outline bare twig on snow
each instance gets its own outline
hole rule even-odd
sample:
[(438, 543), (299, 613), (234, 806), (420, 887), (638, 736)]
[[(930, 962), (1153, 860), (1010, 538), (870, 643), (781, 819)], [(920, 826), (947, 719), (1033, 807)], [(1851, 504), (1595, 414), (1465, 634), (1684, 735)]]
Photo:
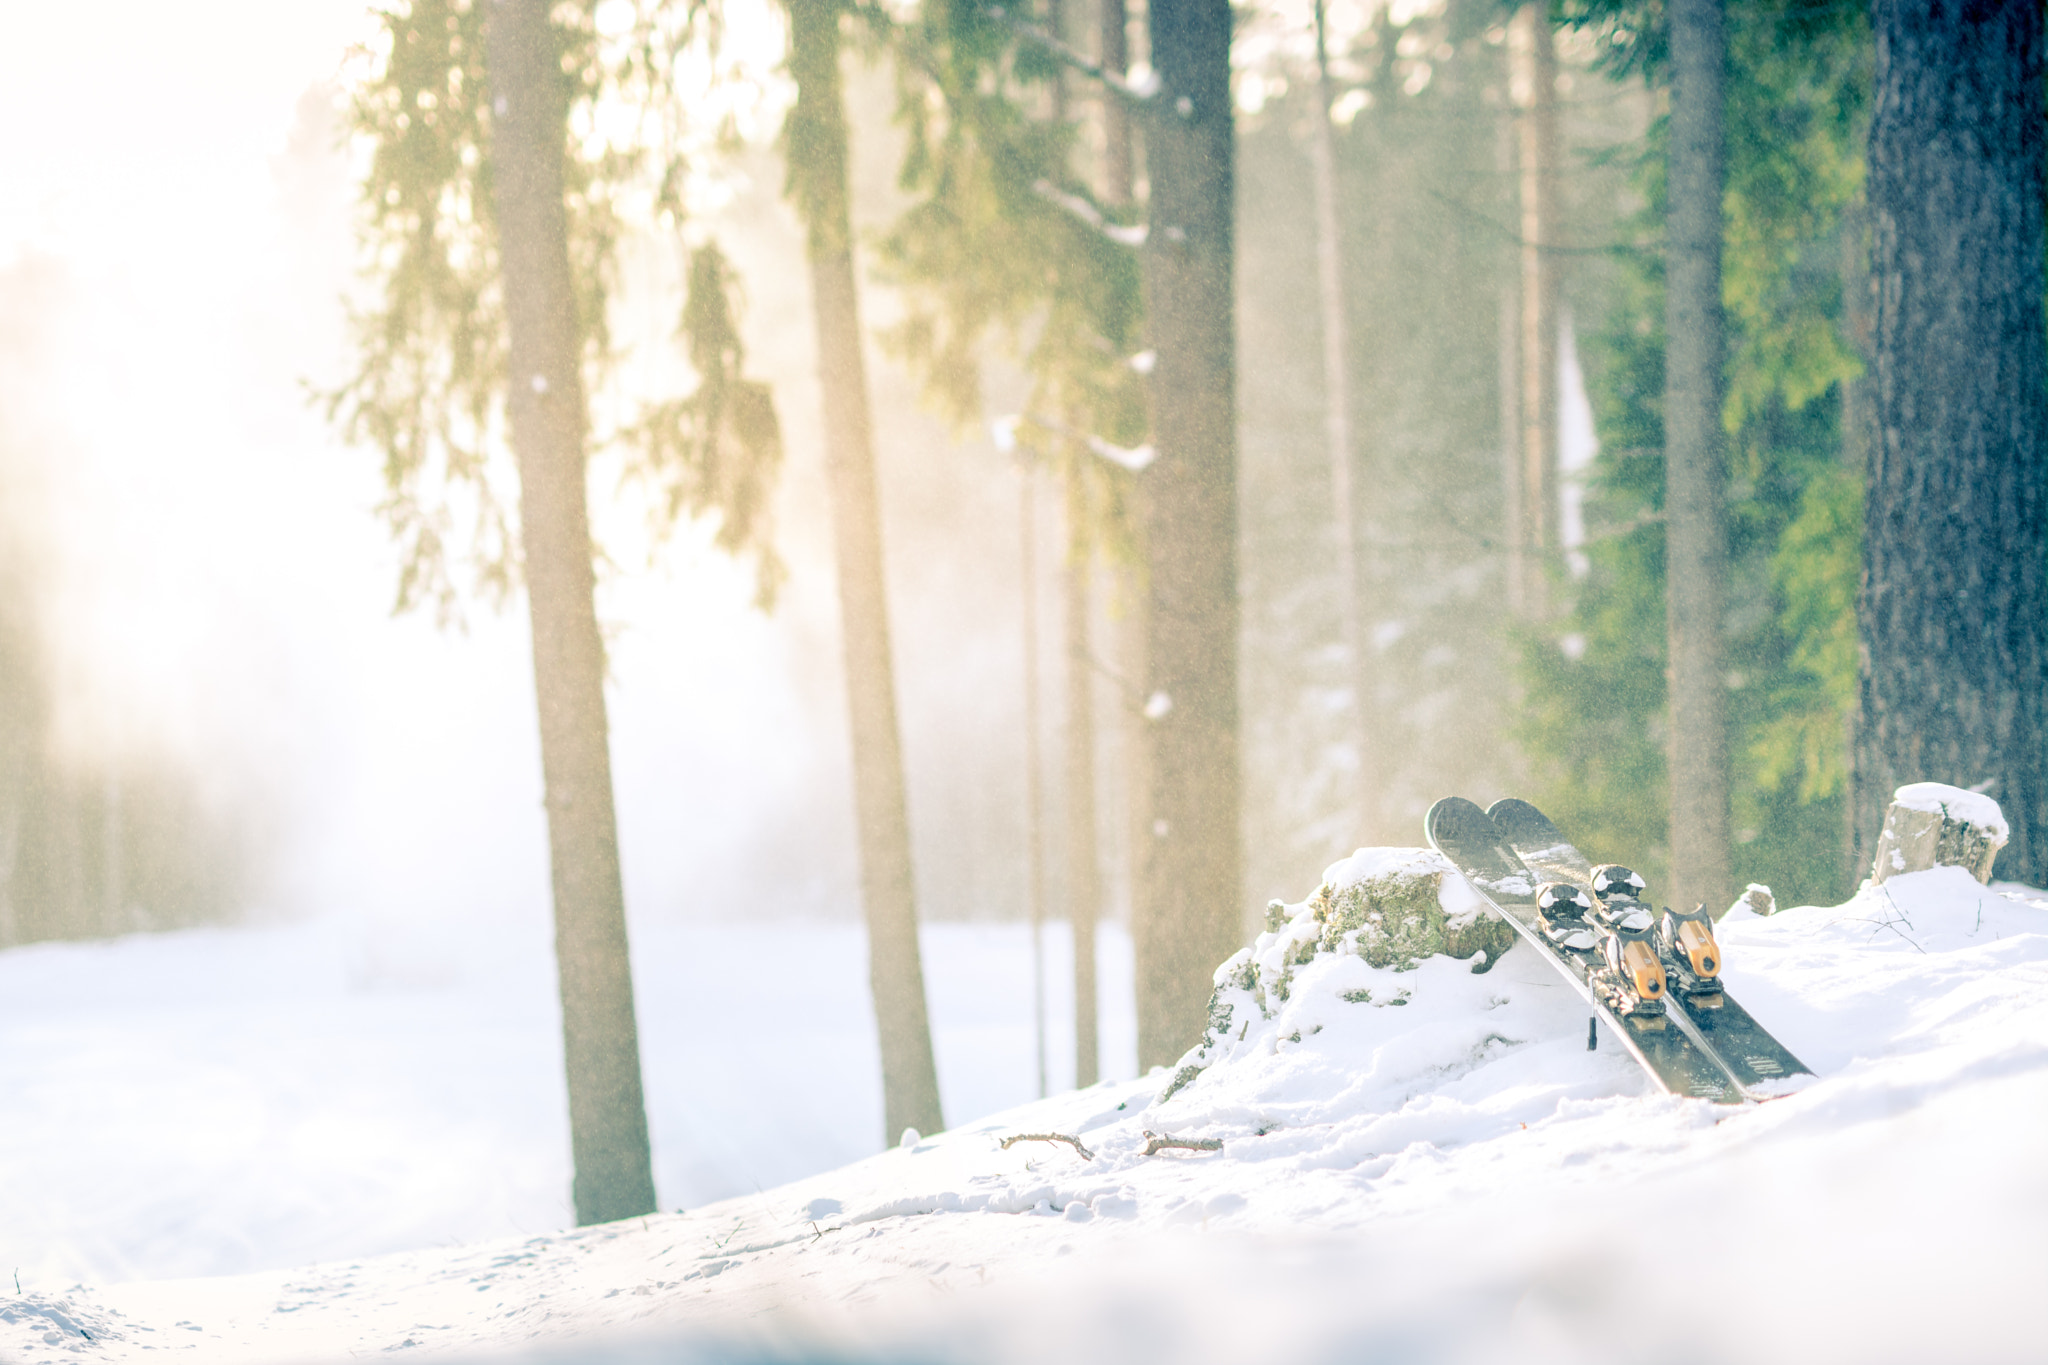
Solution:
[(1060, 1142), (1070, 1144), (1084, 1160), (1094, 1160), (1094, 1155), (1077, 1137), (1060, 1133), (1044, 1133), (1040, 1134), (1015, 1134), (999, 1140), (1001, 1148), (1006, 1150), (1015, 1143), (1027, 1141)]
[(1192, 1139), (1175, 1137), (1169, 1134), (1157, 1134), (1147, 1131), (1145, 1135), (1148, 1141), (1141, 1155), (1150, 1156), (1167, 1149), (1181, 1149), (1197, 1151), (1220, 1151), (1224, 1145), (1220, 1139)]

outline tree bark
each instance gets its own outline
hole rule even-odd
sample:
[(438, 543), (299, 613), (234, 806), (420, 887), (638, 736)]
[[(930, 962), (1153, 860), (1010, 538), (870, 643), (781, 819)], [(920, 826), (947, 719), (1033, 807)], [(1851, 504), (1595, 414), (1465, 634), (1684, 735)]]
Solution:
[(1213, 969), (1241, 943), (1239, 822), (1237, 522), (1233, 279), (1233, 138), (1229, 59), (1233, 15), (1228, 0), (1154, 0), (1150, 13), (1153, 64), (1159, 76), (1161, 108), (1148, 129), (1147, 156), (1151, 193), (1147, 270), (1150, 329), (1158, 352), (1154, 386), (1157, 461), (1145, 475), (1143, 505), (1149, 562), (1148, 691), (1167, 703), (1151, 724), (1151, 834), (1144, 891), (1133, 928), (1137, 958), (1140, 1067), (1171, 1063), (1201, 1035)]
[(595, 612), (584, 442), (587, 419), (564, 194), (567, 105), (557, 37), (546, 0), (493, 0), (487, 21), (487, 62), (493, 96), (492, 155), (502, 279), (509, 334), (508, 415), (521, 483), (522, 544), (532, 628), (573, 1154), (575, 1217), (584, 1225), (646, 1214), (655, 1208), (609, 763), (603, 648)]
[(2044, 70), (2043, 15), (2039, 0), (1876, 0), (1877, 60), (1868, 181), (1876, 288), (1874, 432), (1866, 488), (1863, 576), (1857, 611), (1862, 649), (1852, 783), (1853, 807), (1866, 819), (1881, 814), (1894, 786), (1923, 779), (1988, 791), (2001, 804), (2012, 829), (2000, 874), (2038, 885), (2048, 874), (2048, 802), (2043, 773), (2044, 605), (2044, 462), (2048, 456), (2048, 360), (2043, 321)]
[(1672, 77), (1667, 215), (1665, 416), (1667, 547), (1666, 573), (1670, 721), (1671, 899), (1679, 907), (1725, 907), (1730, 899), (1729, 768), (1722, 633), (1727, 565), (1725, 516), (1726, 444), (1723, 423), (1723, 322), (1721, 295), (1725, 30), (1721, 0), (1673, 0), (1668, 8)]
[(824, 426), (851, 725), (863, 902), (870, 944), (870, 977), (877, 1021), (884, 1083), (885, 1143), (893, 1143), (906, 1127), (927, 1135), (943, 1128), (919, 948), (905, 781), (891, 660), (878, 496), (850, 227), (847, 142), (839, 61), (841, 5), (834, 0), (789, 0), (792, 74), (799, 89), (789, 131), (790, 186), (806, 224), (824, 413)]

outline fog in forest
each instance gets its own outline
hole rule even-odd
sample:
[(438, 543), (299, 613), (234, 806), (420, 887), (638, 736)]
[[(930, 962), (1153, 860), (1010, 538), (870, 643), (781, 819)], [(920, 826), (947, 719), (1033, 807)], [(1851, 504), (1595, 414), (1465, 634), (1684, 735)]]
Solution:
[[(323, 401), (352, 373), (350, 310), (370, 306), (358, 201), (369, 152), (346, 128), (375, 26), (353, 2), (215, 11), (203, 25), (156, 7), (30, 16), (0, 98), (33, 136), (0, 146), (0, 482), (0, 689), (0, 944), (99, 939), (195, 925), (318, 925), (350, 991), (405, 991), (491, 977), (505, 936), (540, 950), (551, 906), (529, 623), (521, 594), (459, 593), (452, 612), (394, 612), (402, 560), (378, 510), (388, 495), (376, 451), (342, 441)], [(1507, 31), (1483, 6), (1333, 7), (1346, 89), (1333, 110), (1350, 360), (1363, 641), (1355, 670), (1343, 648), (1319, 332), (1307, 14), (1279, 8), (1245, 24), (1236, 51), (1242, 923), (1313, 892), (1325, 867), (1363, 844), (1419, 844), (1423, 810), (1446, 791), (1490, 801), (1527, 775), (1508, 722), (1522, 636), (1503, 600), (1503, 465), (1511, 465), (1517, 260)], [(592, 387), (589, 481), (624, 891), (637, 954), (690, 926), (778, 930), (861, 923), (851, 756), (809, 278), (777, 133), (792, 96), (778, 18), (734, 10), (728, 138), (698, 148), (680, 232), (627, 220), (608, 315), (614, 356)], [(1056, 479), (1024, 470), (1004, 439), (1031, 387), (1015, 353), (989, 347), (978, 419), (942, 421), (891, 337), (912, 306), (877, 245), (909, 206), (897, 88), (886, 61), (847, 60), (853, 189), (918, 913), (926, 925), (1020, 923), (1032, 915), (1023, 525), (1031, 524), (1044, 916), (1067, 918), (1065, 512)], [(734, 263), (749, 375), (769, 384), (787, 450), (771, 515), (788, 578), (771, 612), (755, 607), (753, 567), (714, 548), (712, 523), (654, 531), (653, 495), (606, 436), (693, 382), (676, 334), (688, 252), (713, 241)], [(1071, 981), (1057, 934), (1048, 950), (1050, 1062), (1032, 1059), (1034, 961), (1020, 938), (992, 968), (997, 991), (929, 965), (950, 1118), (963, 1119), (1073, 1078)], [(1130, 804), (1133, 744), (1172, 699), (1145, 693), (1128, 653), (1136, 575), (1098, 561), (1089, 628), (1101, 913), (1111, 926), (1129, 922), (1135, 845), (1164, 834)], [(1638, 203), (1606, 155), (1646, 126), (1641, 90), (1599, 75), (1568, 35), (1559, 41), (1569, 188), (1553, 228), (1563, 242), (1605, 242)], [(789, 1112), (832, 1137), (754, 1162), (744, 1131), (667, 1140), (656, 1074), (658, 1176), (676, 1200), (721, 1197), (873, 1149), (868, 1099), (843, 1124), (787, 1086)], [(1544, 384), (1556, 390), (1558, 524), (1576, 556), (1592, 419), (1568, 321)], [(1105, 939), (1103, 1075), (1133, 1076), (1128, 939)], [(1561, 274), (1559, 317), (1607, 317), (1616, 271), (1590, 247)], [(638, 983), (645, 1035), (682, 982), (668, 969)], [(459, 492), (447, 531), (458, 580), (466, 550)], [(489, 477), (510, 496), (511, 456), (495, 448)], [(1376, 723), (1361, 757), (1354, 714), (1361, 695)]]
[[(59, 780), (88, 787), (75, 854), (88, 888), (67, 916), (22, 909), (26, 936), (98, 935), (155, 921), (342, 914), (401, 939), (423, 924), (544, 915), (548, 891), (524, 608), (472, 600), (447, 630), (425, 613), (390, 616), (397, 562), (372, 512), (381, 494), (375, 454), (341, 446), (308, 395), (343, 376), (344, 298), (354, 286), (352, 164), (341, 140), (341, 50), (365, 35), (358, 8), (344, 3), (188, 29), (145, 10), (98, 36), (111, 54), (51, 40), (81, 64), (38, 67), (9, 96), (51, 134), (41, 147), (15, 146), (5, 288), (10, 637), (42, 693), (17, 704), (46, 708), (31, 735)], [(599, 453), (590, 480), (605, 565), (600, 607), (610, 643), (612, 733), (629, 907), (636, 920), (856, 916), (843, 698), (799, 234), (781, 199), (781, 164), (765, 145), (714, 168), (715, 231), (741, 267), (754, 367), (771, 380), (791, 452), (775, 515), (791, 581), (771, 615), (752, 608), (750, 572), (714, 551), (701, 527), (653, 542), (644, 493)], [(922, 901), (934, 918), (1010, 918), (1023, 914), (1018, 474), (981, 432), (956, 435), (919, 410), (909, 381), (885, 362), (874, 369)], [(592, 402), (598, 425), (680, 369), (673, 333), (681, 242), (628, 241), (614, 325), (624, 355)], [(132, 869), (122, 915), (102, 919), (102, 787), (128, 774), (127, 805), (201, 823), (205, 888), (170, 897)], [(886, 147), (862, 145), (865, 217), (888, 211)], [(114, 110), (84, 64), (109, 61), (133, 77)], [(1040, 564), (1057, 563), (1049, 498)]]
[[(10, 96), (44, 135), (9, 148), (6, 296), (9, 594), (27, 743), (71, 806), (63, 832), (26, 831), (49, 866), (17, 889), (19, 935), (99, 934), (170, 921), (342, 913), (401, 939), (423, 925), (545, 913), (546, 866), (523, 610), (472, 600), (450, 630), (425, 613), (390, 616), (397, 567), (372, 511), (381, 493), (373, 454), (341, 445), (309, 397), (344, 374), (355, 172), (342, 139), (343, 50), (367, 32), (352, 5), (225, 17), (202, 32), (143, 9), (85, 41), (44, 15), (54, 60), (25, 67)], [(1507, 202), (1492, 136), (1424, 124), (1440, 153), (1400, 157), (1362, 133), (1345, 144), (1360, 183), (1351, 270), (1359, 283), (1368, 532), (1387, 542), (1372, 629), (1385, 697), (1407, 720), (1379, 809), (1359, 819), (1331, 650), (1328, 489), (1320, 444), (1312, 239), (1299, 91), (1255, 69), (1239, 92), (1247, 904), (1303, 893), (1326, 863), (1364, 841), (1414, 842), (1422, 809), (1447, 781), (1490, 796), (1512, 775), (1498, 719), (1508, 662), (1488, 618), (1454, 608), (1495, 568), (1486, 528), (1497, 493), (1469, 485), (1500, 459), (1493, 344), (1508, 261), (1489, 205)], [(627, 901), (635, 920), (856, 915), (845, 724), (801, 237), (781, 195), (771, 30), (756, 146), (714, 159), (690, 238), (717, 238), (739, 266), (752, 369), (772, 384), (789, 451), (774, 518), (790, 585), (771, 615), (751, 608), (748, 572), (712, 550), (702, 526), (653, 542), (643, 493), (600, 451), (592, 465)], [(878, 349), (871, 362), (921, 912), (935, 919), (1017, 918), (1027, 912), (1018, 470), (982, 430), (952, 431), (919, 405), (914, 380)], [(613, 321), (621, 358), (592, 399), (597, 426), (684, 374), (672, 336), (683, 243), (639, 234), (626, 241)], [(1120, 760), (1135, 703), (1115, 659), (1116, 585), (1102, 572), (1096, 623), (1103, 863), (1111, 906), (1128, 896)], [(1037, 515), (1050, 907), (1060, 907), (1060, 508), (1046, 484)], [(899, 209), (888, 75), (855, 80), (857, 224), (872, 235)], [(1386, 184), (1442, 186), (1400, 201), (1425, 231), (1389, 231)], [(870, 333), (886, 332), (896, 305), (886, 283), (869, 281)], [(1635, 114), (1619, 96), (1592, 110), (1618, 134)], [(1285, 63), (1286, 32), (1244, 64)], [(93, 63), (125, 73), (111, 88), (82, 74)], [(1574, 283), (1598, 305), (1597, 269)], [(1000, 358), (988, 415), (1002, 416)]]

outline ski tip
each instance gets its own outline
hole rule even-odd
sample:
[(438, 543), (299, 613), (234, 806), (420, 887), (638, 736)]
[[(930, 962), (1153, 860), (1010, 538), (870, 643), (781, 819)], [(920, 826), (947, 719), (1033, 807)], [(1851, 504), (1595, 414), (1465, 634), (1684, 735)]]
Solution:
[(1425, 837), (1433, 848), (1445, 837), (1460, 829), (1469, 829), (1477, 826), (1485, 829), (1490, 838), (1493, 834), (1490, 821), (1485, 811), (1475, 803), (1462, 797), (1452, 796), (1438, 799), (1429, 809), (1425, 816)]
[(1553, 822), (1531, 803), (1517, 798), (1503, 798), (1488, 808), (1486, 814), (1511, 842), (1563, 842), (1563, 837)]

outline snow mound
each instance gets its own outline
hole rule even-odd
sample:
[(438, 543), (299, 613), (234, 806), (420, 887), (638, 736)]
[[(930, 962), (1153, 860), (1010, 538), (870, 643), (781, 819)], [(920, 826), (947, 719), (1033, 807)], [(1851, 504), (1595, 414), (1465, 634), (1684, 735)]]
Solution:
[(93, 1354), (125, 1338), (117, 1323), (120, 1315), (93, 1304), (76, 1302), (73, 1298), (34, 1293), (0, 1301), (0, 1338), (20, 1345), (35, 1342), (48, 1351), (66, 1354)]
[[(1285, 1048), (1306, 1047), (1346, 1076), (1409, 1077), (1463, 1065), (1500, 1039), (1484, 1018), (1500, 993), (1459, 978), (1487, 972), (1514, 943), (1514, 930), (1489, 913), (1443, 855), (1427, 849), (1365, 848), (1328, 868), (1315, 894), (1298, 905), (1269, 905), (1266, 932), (1218, 968), (1203, 1041), (1184, 1056), (1161, 1100), (1169, 1100), (1213, 1067), (1259, 1072)], [(1441, 1021), (1453, 1026), (1439, 1037), (1431, 1027)]]

